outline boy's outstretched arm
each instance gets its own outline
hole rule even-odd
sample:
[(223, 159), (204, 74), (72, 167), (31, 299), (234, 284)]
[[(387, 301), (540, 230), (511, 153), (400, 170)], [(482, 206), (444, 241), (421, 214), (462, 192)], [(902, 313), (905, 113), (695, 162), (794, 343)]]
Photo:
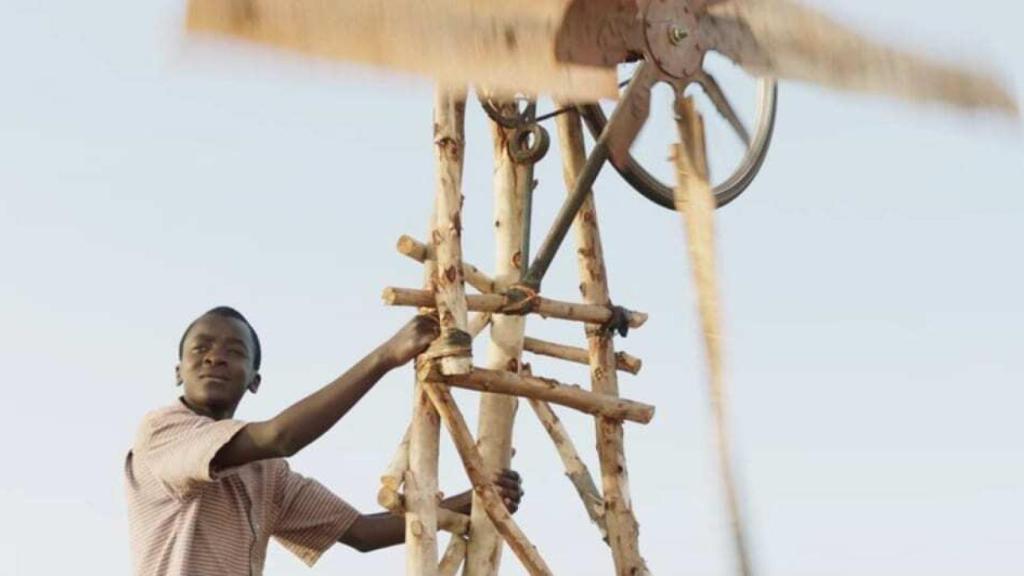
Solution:
[[(403, 543), (405, 539), (405, 519), (388, 512), (374, 514), (361, 515), (340, 539), (340, 542), (362, 552), (367, 552)], [(514, 514), (520, 505), (523, 494), (521, 478), (517, 472), (510, 470), (503, 470), (494, 481), (509, 511)], [(472, 491), (467, 491), (441, 501), (441, 507), (468, 515), (471, 509)]]
[(270, 420), (246, 424), (230, 441), (219, 450), (211, 463), (214, 471), (264, 459), (291, 456), (321, 436), (349, 411), (388, 371), (404, 364), (426, 349), (438, 334), (438, 324), (431, 316), (419, 315), (406, 324), (393, 336), (336, 379), (316, 392), (297, 402)]

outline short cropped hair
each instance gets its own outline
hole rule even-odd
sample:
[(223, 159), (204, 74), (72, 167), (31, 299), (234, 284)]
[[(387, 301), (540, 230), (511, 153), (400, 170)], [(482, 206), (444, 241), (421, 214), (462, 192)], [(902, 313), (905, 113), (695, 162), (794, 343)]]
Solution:
[(190, 323), (183, 333), (179, 342), (179, 361), (182, 359), (185, 340), (188, 334), (198, 320), (204, 316), (211, 315), (238, 320), (245, 324), (249, 331), (254, 345), (253, 358), (253, 365), (255, 370), (258, 371), (261, 363), (261, 347), (259, 338), (255, 330), (249, 322), (240, 312), (233, 308), (228, 306), (217, 306), (198, 317)]

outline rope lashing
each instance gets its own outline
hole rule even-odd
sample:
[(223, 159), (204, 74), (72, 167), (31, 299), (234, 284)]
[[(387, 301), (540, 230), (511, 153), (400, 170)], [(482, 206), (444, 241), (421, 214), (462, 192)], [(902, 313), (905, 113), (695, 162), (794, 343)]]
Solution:
[(533, 311), (536, 301), (539, 296), (538, 292), (532, 287), (522, 284), (516, 284), (508, 289), (505, 293), (506, 303), (502, 308), (500, 312), (503, 314), (514, 315), (524, 315)]
[(622, 337), (627, 337), (630, 328), (629, 319), (629, 313), (627, 309), (621, 306), (610, 305), (611, 317), (602, 326), (602, 332), (606, 334), (611, 334), (616, 332)]

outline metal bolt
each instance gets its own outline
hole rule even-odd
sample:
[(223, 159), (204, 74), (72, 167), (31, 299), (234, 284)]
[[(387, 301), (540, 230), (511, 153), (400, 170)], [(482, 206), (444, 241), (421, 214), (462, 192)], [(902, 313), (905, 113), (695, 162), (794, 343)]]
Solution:
[(688, 31), (684, 28), (678, 25), (674, 25), (669, 28), (668, 34), (670, 42), (674, 45), (678, 45), (684, 41), (688, 36)]

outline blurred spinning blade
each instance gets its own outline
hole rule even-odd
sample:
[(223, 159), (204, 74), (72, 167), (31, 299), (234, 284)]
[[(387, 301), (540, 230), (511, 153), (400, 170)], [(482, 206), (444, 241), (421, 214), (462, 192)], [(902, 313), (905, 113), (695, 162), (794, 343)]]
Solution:
[(266, 43), (322, 57), (355, 62), (429, 76), (443, 83), (455, 85), (475, 84), (496, 95), (543, 93), (582, 102), (618, 96), (615, 66), (580, 65), (557, 60), (553, 46), (569, 1), (561, 0), (189, 0), (187, 26), (190, 32), (214, 33)]
[(701, 36), (709, 47), (723, 54), (753, 74), (805, 81), (836, 89), (889, 95), (916, 102), (939, 102), (966, 109), (988, 109), (1015, 116), (1019, 113), (1016, 100), (1002, 84), (988, 71), (953, 65), (897, 49), (872, 41), (822, 14), (791, 0), (728, 0), (710, 3), (701, 24)]

